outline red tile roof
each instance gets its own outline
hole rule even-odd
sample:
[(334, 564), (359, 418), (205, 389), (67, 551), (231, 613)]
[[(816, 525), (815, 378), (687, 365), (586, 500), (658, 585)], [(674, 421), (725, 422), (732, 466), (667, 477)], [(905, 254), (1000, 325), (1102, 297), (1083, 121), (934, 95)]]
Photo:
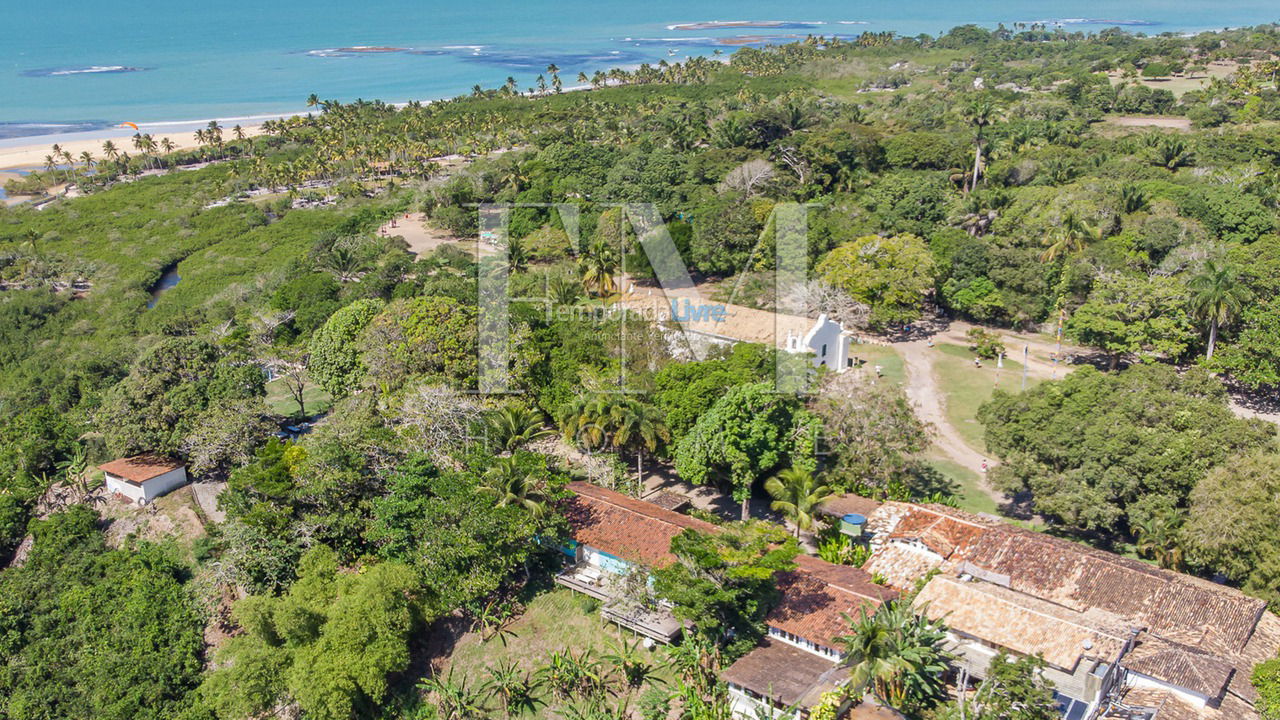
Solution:
[(99, 469), (135, 485), (139, 485), (149, 480), (184, 466), (181, 462), (155, 454), (146, 454), (120, 459), (101, 465)]
[(778, 586), (783, 598), (766, 618), (766, 624), (827, 648), (839, 649), (834, 638), (849, 633), (849, 626), (843, 614), (857, 618), (863, 608), (870, 614), (882, 603), (898, 596), (894, 590), (872, 583), (870, 575), (858, 568), (832, 564), (812, 556), (800, 555), (795, 560), (797, 567), (794, 571), (778, 574)]
[(1238, 590), (1051, 536), (1006, 525), (990, 534), (966, 553), (967, 563), (993, 574), (1008, 577), (1008, 587), (1075, 609), (1099, 608), (1124, 616), (1148, 627), (1153, 632), (1215, 652), (1238, 652), (1244, 648), (1267, 605), (1264, 601), (1244, 595)]
[(966, 553), (978, 543), (993, 527), (994, 522), (943, 506), (915, 506), (901, 518), (890, 535), (890, 539), (917, 541), (944, 558), (948, 558), (957, 553)]
[(573, 482), (566, 487), (575, 494), (565, 502), (562, 508), (572, 529), (574, 539), (611, 555), (648, 567), (662, 567), (676, 560), (669, 550), (671, 539), (687, 528), (708, 532), (718, 532), (715, 525), (585, 482)]
[[(1148, 649), (1120, 662), (1126, 666), (1136, 662), (1135, 671), (1190, 690), (1247, 703), (1254, 699), (1246, 678), (1257, 658), (1273, 657), (1280, 642), (1280, 622), (1265, 611), (1266, 603), (1230, 587), (1164, 569), (1063, 539), (938, 505), (923, 506), (889, 502), (869, 519), (874, 555), (864, 568), (882, 574), (900, 564), (902, 556), (932, 557), (932, 565), (952, 574), (966, 575), (1079, 612), (1106, 611), (1147, 632)], [(895, 586), (908, 587), (909, 578), (895, 577), (889, 578)], [(1157, 653), (1156, 642), (1165, 644)]]

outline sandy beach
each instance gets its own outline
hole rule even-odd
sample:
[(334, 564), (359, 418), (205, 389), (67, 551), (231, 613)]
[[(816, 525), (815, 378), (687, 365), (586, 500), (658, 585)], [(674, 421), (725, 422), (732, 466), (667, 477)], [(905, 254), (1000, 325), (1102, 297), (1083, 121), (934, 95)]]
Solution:
[[(45, 156), (51, 155), (51, 146), (56, 143), (76, 157), (86, 150), (96, 158), (101, 158), (103, 154), (102, 145), (110, 139), (120, 151), (133, 155), (138, 154), (132, 143), (132, 135), (129, 130), (115, 128), (96, 133), (92, 133), (90, 137), (60, 141), (48, 137), (32, 136), (29, 144), (7, 147), (0, 146), (0, 171), (18, 168), (29, 169), (34, 168), (43, 169)], [(188, 149), (198, 146), (191, 131), (164, 132), (151, 132), (153, 138), (158, 142), (167, 137), (180, 149)], [(262, 134), (261, 125), (241, 125), (247, 136)], [(224, 142), (230, 142), (234, 140), (231, 130), (233, 126), (222, 123)], [(150, 132), (144, 125), (143, 132)]]

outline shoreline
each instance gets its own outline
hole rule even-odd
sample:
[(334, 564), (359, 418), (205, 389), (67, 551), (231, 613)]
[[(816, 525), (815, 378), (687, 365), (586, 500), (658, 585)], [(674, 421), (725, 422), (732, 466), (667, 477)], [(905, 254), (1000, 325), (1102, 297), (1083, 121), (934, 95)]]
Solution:
[[(45, 166), (45, 157), (51, 154), (52, 145), (57, 144), (77, 158), (83, 152), (89, 152), (96, 159), (101, 159), (103, 152), (103, 143), (109, 140), (115, 143), (121, 153), (138, 154), (131, 141), (135, 133), (128, 129), (112, 129), (55, 135), (32, 136), (27, 138), (10, 138), (24, 144), (5, 145), (0, 143), (0, 174), (17, 170), (43, 170)], [(193, 136), (195, 130), (207, 127), (208, 121), (200, 122), (194, 121), (190, 123), (174, 124), (139, 124), (140, 133), (150, 133), (157, 142), (165, 138), (171, 139), (175, 146), (175, 150), (186, 150), (199, 147)], [(262, 134), (260, 121), (254, 121), (260, 124), (240, 125), (248, 138)], [(222, 120), (217, 121), (223, 129), (224, 142), (235, 142), (229, 131), (236, 123), (224, 124)], [(160, 125), (180, 125), (184, 126), (171, 131), (154, 130)], [(44, 138), (37, 143), (30, 142), (35, 138)], [(65, 164), (60, 159), (57, 164)]]
[[(22, 169), (43, 169), (45, 156), (50, 154), (52, 145), (56, 144), (76, 156), (85, 151), (101, 157), (103, 143), (109, 140), (115, 142), (120, 151), (137, 154), (130, 140), (136, 133), (130, 128), (112, 127), (85, 131), (25, 136), (0, 139), (0, 172)], [(168, 137), (181, 150), (198, 147), (193, 135), (196, 130), (206, 128), (210, 122), (216, 121), (223, 128), (224, 142), (233, 141), (229, 131), (236, 125), (240, 125), (248, 137), (260, 135), (263, 121), (280, 119), (307, 113), (290, 112), (286, 113), (206, 119), (201, 120), (137, 123), (139, 133), (151, 135), (157, 142)]]
[[(120, 151), (136, 154), (130, 141), (135, 134), (131, 129), (114, 127), (73, 133), (49, 134), (0, 139), (0, 174), (11, 173), (16, 170), (43, 169), (45, 156), (50, 154), (52, 144), (57, 144), (77, 157), (83, 150), (100, 157), (103, 143), (108, 140), (115, 141)], [(232, 141), (229, 130), (238, 123), (249, 137), (262, 135), (262, 122), (312, 114), (317, 110), (309, 109), (285, 113), (186, 121), (166, 121), (137, 124), (141, 133), (150, 133), (156, 141), (167, 137), (175, 143), (177, 151), (198, 147), (193, 137), (194, 131), (206, 128), (211, 121), (215, 121), (223, 128), (224, 142)], [(594, 89), (591, 85), (563, 86), (562, 92), (588, 91)], [(416, 101), (425, 105), (446, 100), (455, 96)], [(414, 101), (388, 103), (398, 109), (402, 109)], [(625, 66), (631, 70), (637, 66)]]

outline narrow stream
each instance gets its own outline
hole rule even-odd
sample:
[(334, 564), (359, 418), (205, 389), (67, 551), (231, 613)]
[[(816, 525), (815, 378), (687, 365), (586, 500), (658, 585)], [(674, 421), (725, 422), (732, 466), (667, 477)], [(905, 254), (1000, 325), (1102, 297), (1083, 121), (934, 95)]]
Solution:
[(177, 271), (176, 264), (167, 268), (154, 286), (149, 291), (151, 297), (147, 304), (148, 309), (153, 308), (163, 294), (177, 285), (181, 279)]

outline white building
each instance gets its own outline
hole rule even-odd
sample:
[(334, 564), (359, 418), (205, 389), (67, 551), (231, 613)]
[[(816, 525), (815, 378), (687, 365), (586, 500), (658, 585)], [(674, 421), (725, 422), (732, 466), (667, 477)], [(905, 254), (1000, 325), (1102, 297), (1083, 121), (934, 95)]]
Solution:
[(822, 314), (804, 335), (792, 332), (788, 333), (785, 345), (786, 350), (793, 353), (812, 353), (815, 366), (826, 367), (834, 371), (843, 371), (852, 365), (850, 351), (851, 337), (840, 323), (829, 318), (826, 314)]
[(115, 460), (99, 467), (104, 473), (108, 492), (117, 493), (140, 505), (144, 505), (188, 483), (188, 478), (183, 464), (169, 458), (150, 454)]

